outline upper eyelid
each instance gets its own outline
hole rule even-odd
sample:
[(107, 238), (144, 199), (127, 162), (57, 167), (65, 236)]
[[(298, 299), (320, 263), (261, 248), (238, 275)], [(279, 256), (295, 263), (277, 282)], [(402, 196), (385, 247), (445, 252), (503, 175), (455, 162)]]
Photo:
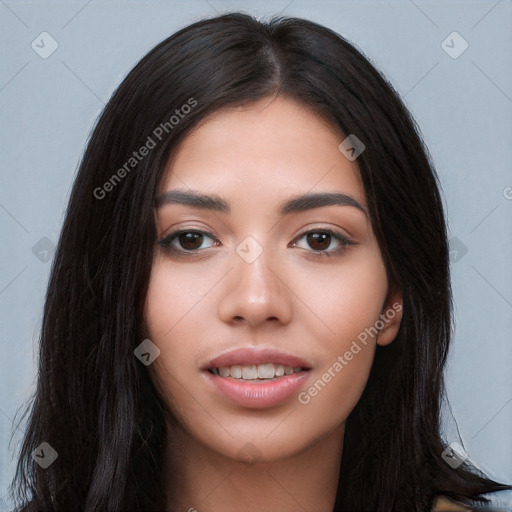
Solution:
[[(292, 241), (293, 242), (301, 239), (305, 236), (311, 233), (323, 232), (327, 232), (341, 244), (345, 246), (353, 246), (358, 244), (347, 236), (337, 231), (327, 228), (318, 228), (316, 229), (311, 229), (301, 233), (295, 237)], [(315, 252), (330, 252), (332, 251), (320, 250), (312, 250)]]
[(310, 228), (306, 230), (299, 233), (295, 238), (303, 236), (310, 233), (323, 232), (327, 232), (335, 236), (339, 237), (343, 239), (349, 240), (350, 238), (349, 236), (344, 234), (339, 230), (334, 229), (329, 227), (313, 227), (315, 228)]
[(158, 243), (168, 240), (172, 240), (172, 239), (180, 234), (193, 232), (203, 234), (201, 235), (206, 235), (210, 237), (216, 241), (220, 241), (218, 237), (212, 233), (198, 228), (186, 228), (184, 229), (179, 229), (165, 235), (158, 240)]

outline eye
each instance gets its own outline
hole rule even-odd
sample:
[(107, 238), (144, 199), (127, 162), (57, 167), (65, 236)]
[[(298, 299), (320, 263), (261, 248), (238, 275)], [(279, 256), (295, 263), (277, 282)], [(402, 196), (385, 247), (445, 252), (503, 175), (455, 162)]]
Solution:
[(188, 229), (190, 230), (182, 230), (173, 232), (166, 236), (158, 242), (160, 246), (167, 250), (185, 253), (193, 253), (219, 244), (220, 242), (213, 234), (202, 231)]
[(309, 231), (299, 236), (292, 244), (292, 246), (311, 250), (316, 253), (323, 254), (328, 256), (342, 252), (350, 245), (355, 245), (355, 243), (340, 233), (335, 232), (329, 229), (318, 229), (313, 231)]

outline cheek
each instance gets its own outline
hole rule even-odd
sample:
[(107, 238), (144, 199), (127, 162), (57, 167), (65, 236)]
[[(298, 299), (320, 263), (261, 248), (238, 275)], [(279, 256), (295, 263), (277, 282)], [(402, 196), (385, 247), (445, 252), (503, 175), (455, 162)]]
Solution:
[(304, 300), (314, 314), (305, 315), (309, 320), (307, 326), (311, 339), (315, 339), (315, 351), (318, 355), (318, 366), (315, 370), (312, 382), (298, 397), (298, 401), (307, 412), (305, 419), (306, 424), (312, 428), (319, 418), (325, 418), (325, 425), (341, 423), (346, 419), (357, 403), (365, 387), (373, 361), (376, 343), (376, 324), (379, 322), (388, 287), (385, 268), (379, 254), (374, 250), (367, 253), (359, 253), (357, 257), (340, 266), (335, 273), (327, 269), (320, 271), (316, 267), (314, 279), (306, 274), (302, 274), (303, 287), (299, 290)]
[(209, 272), (201, 271), (191, 265), (187, 270), (186, 265), (179, 268), (171, 263), (163, 261), (154, 265), (148, 290), (145, 308), (145, 321), (149, 337), (160, 348), (160, 355), (148, 368), (151, 380), (170, 413), (192, 438), (225, 453), (235, 450), (234, 454), (243, 447), (245, 440), (235, 447), (233, 424), (241, 419), (235, 415), (233, 421), (224, 413), (220, 413), (222, 404), (204, 398), (204, 387), (197, 364), (197, 352), (201, 346), (200, 340), (207, 344), (214, 342), (215, 334), (212, 330), (213, 290), (223, 273), (211, 268)]
[(353, 340), (379, 320), (387, 293), (388, 287), (385, 267), (376, 248), (372, 250), (356, 252), (335, 268), (329, 265), (320, 266), (316, 265), (309, 268), (302, 268), (301, 272), (297, 272), (297, 286), (294, 291), (305, 306), (303, 318), (307, 321), (307, 327), (312, 339), (316, 339), (316, 350), (321, 354), (325, 354), (332, 359), (334, 353), (343, 353)]
[[(226, 274), (226, 269), (221, 265), (206, 265), (176, 263), (171, 261), (164, 255), (157, 255), (154, 261), (145, 304), (144, 319), (150, 334), (163, 345), (176, 344), (176, 332), (183, 330), (182, 325), (188, 323), (189, 318), (205, 308), (211, 300), (212, 291)], [(201, 327), (202, 323), (197, 323), (193, 326), (188, 325), (189, 329), (196, 330)], [(193, 334), (189, 330), (184, 333)]]
[(167, 401), (175, 401), (179, 395), (180, 385), (184, 385), (187, 375), (194, 368), (194, 343), (203, 325), (197, 321), (197, 314), (201, 312), (202, 303), (206, 294), (212, 285), (209, 278), (199, 279), (193, 274), (182, 269), (178, 270), (162, 257), (155, 259), (146, 298), (144, 316), (148, 337), (160, 350), (160, 355), (148, 368), (150, 374), (162, 397)]

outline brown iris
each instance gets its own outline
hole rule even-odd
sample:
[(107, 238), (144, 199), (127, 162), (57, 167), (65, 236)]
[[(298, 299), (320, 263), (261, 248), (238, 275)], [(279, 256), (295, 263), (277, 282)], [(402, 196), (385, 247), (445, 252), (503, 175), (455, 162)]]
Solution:
[(178, 235), (178, 239), (180, 244), (183, 249), (188, 250), (192, 250), (190, 251), (196, 250), (202, 245), (203, 241), (203, 234), (198, 232), (185, 232), (187, 233), (182, 233)]
[(329, 233), (325, 233), (321, 232), (319, 233), (311, 233), (307, 234), (307, 241), (310, 247), (314, 250), (322, 251), (327, 249), (331, 243), (331, 239), (332, 235)]

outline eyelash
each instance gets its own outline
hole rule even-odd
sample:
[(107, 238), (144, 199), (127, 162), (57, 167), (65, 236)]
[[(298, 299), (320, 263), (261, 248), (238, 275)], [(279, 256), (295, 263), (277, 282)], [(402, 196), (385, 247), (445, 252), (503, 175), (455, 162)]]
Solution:
[(220, 240), (216, 236), (209, 232), (196, 229), (183, 229), (171, 233), (157, 242), (162, 248), (171, 253), (178, 255), (192, 256), (198, 254), (205, 249), (194, 250), (196, 251), (189, 250), (185, 250), (177, 249), (171, 245), (172, 241), (177, 237), (182, 234), (186, 234), (191, 233), (198, 234), (209, 237), (214, 240), (215, 244), (220, 244)]
[[(311, 249), (310, 252), (316, 256), (321, 256), (330, 257), (342, 254), (349, 246), (356, 245), (356, 243), (340, 233), (327, 228), (317, 228), (303, 233), (296, 237), (293, 242), (293, 248), (298, 244), (295, 243), (310, 234), (329, 234), (333, 239), (339, 243), (339, 247), (334, 250), (317, 250)], [(157, 242), (163, 249), (176, 255), (193, 256), (199, 254), (206, 249), (190, 250), (184, 250), (175, 248), (171, 245), (174, 239), (180, 235), (193, 233), (202, 235), (213, 239), (215, 245), (220, 244), (220, 241), (216, 236), (209, 232), (196, 229), (183, 229), (170, 233)]]
[(327, 257), (331, 257), (340, 255), (344, 253), (346, 249), (350, 246), (356, 245), (356, 243), (340, 233), (328, 228), (317, 228), (305, 232), (301, 234), (295, 238), (293, 246), (296, 246), (296, 241), (302, 239), (310, 234), (327, 234), (331, 236), (333, 240), (337, 242), (339, 245), (337, 249), (328, 251), (329, 250), (318, 250), (310, 249), (311, 253), (316, 256)]

